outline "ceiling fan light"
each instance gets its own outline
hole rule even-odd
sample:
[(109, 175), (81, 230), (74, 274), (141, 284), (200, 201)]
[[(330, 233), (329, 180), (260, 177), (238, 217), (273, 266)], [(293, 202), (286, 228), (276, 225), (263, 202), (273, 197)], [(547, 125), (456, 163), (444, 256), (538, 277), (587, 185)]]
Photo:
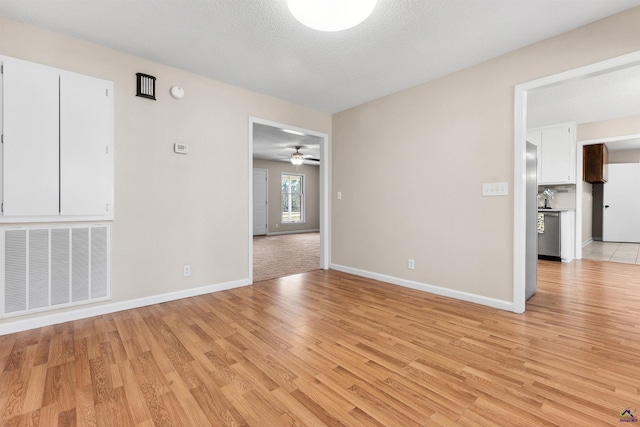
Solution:
[(372, 12), (375, 7), (377, 0), (288, 0), (288, 7), (294, 17), (304, 25), (313, 29), (324, 31), (341, 31), (356, 26), (365, 20)]
[(300, 153), (297, 151), (291, 155), (291, 163), (294, 165), (298, 166), (303, 164), (304, 162), (304, 156)]

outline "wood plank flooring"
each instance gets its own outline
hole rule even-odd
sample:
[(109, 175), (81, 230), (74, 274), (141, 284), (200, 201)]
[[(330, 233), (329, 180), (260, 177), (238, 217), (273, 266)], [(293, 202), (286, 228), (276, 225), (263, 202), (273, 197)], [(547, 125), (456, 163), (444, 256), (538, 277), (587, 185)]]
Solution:
[(18, 426), (324, 426), (354, 426), (619, 425), (622, 410), (640, 408), (640, 266), (584, 261), (565, 264), (541, 261), (538, 292), (529, 302), (523, 316), (406, 289), (333, 271), (316, 271), (231, 290), (0, 337), (0, 415), (3, 425)]

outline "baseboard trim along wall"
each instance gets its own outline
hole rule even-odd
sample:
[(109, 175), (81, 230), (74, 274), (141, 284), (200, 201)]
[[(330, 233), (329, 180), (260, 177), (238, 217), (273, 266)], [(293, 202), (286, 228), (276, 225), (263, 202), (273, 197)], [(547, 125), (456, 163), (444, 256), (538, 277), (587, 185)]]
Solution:
[(318, 229), (313, 229), (309, 230), (295, 230), (291, 231), (273, 232), (269, 232), (268, 231), (267, 236), (281, 235), (290, 234), (312, 233), (321, 231)]
[(216, 292), (232, 289), (244, 286), (251, 285), (248, 278), (239, 280), (163, 294), (107, 304), (93, 307), (85, 307), (75, 310), (62, 313), (57, 313), (22, 320), (18, 319), (8, 322), (0, 323), (0, 335), (4, 335), (27, 330), (86, 318), (103, 315), (125, 310), (138, 308), (155, 304)]
[(513, 311), (513, 303), (508, 301), (501, 300), (469, 293), (408, 280), (344, 266), (335, 264), (331, 264), (329, 268), (339, 271), (376, 280), (389, 283), (400, 286), (456, 299), (461, 300), (508, 311)]

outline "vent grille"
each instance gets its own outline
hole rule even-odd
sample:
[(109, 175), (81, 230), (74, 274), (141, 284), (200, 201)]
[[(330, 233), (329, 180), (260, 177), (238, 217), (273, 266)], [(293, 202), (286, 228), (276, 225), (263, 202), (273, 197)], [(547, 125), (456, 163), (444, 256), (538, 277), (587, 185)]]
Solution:
[(141, 73), (136, 73), (137, 79), (137, 91), (136, 96), (142, 97), (154, 100), (156, 100), (155, 93), (155, 87), (156, 77), (147, 74)]
[(9, 313), (13, 312), (26, 310), (26, 290), (27, 286), (26, 282), (27, 278), (26, 263), (26, 240), (27, 232), (23, 230), (18, 231), (7, 231), (5, 237), (5, 260), (6, 264), (5, 269), (5, 312)]
[(4, 261), (1, 265), (4, 271), (0, 276), (3, 280), (0, 290), (0, 296), (5, 301), (1, 306), (0, 318), (92, 302), (97, 300), (110, 298), (110, 225), (95, 225), (95, 226), (59, 227), (30, 227), (5, 229), (0, 232), (0, 240), (4, 249)]

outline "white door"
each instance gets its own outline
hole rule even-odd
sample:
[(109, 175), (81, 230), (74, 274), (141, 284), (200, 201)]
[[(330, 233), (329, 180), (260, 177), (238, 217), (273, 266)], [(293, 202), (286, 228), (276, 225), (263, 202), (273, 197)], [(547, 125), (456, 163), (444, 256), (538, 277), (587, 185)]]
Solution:
[(3, 125), (4, 129), (3, 160), (3, 198), (5, 216), (26, 216), (59, 215), (59, 75), (54, 69), (18, 60), (5, 60), (3, 78)]
[(60, 77), (60, 159), (61, 215), (105, 215), (110, 207), (113, 191), (112, 163), (113, 159), (113, 83), (73, 73), (63, 73)]
[(640, 243), (640, 163), (626, 163), (624, 164), (609, 164), (609, 171), (608, 182), (603, 185), (603, 197), (604, 201), (603, 214), (603, 241), (622, 242), (633, 242)]
[(267, 235), (267, 227), (268, 217), (267, 213), (268, 201), (267, 197), (268, 179), (267, 177), (268, 171), (264, 169), (253, 169), (253, 235)]

